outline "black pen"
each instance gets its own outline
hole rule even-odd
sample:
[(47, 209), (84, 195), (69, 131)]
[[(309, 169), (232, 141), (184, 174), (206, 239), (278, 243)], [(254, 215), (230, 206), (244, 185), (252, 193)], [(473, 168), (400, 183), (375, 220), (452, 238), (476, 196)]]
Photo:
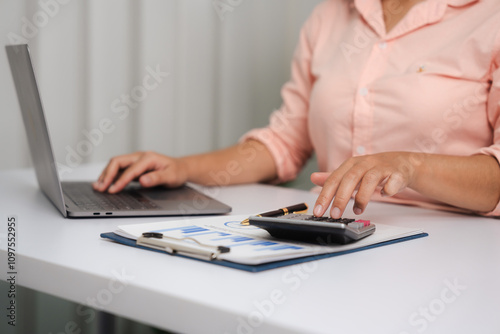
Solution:
[[(266, 217), (274, 217), (291, 213), (303, 213), (307, 212), (309, 206), (305, 203), (301, 203), (294, 205), (267, 212), (255, 215), (255, 216)], [(246, 225), (250, 222), (248, 218), (241, 222), (241, 224)]]

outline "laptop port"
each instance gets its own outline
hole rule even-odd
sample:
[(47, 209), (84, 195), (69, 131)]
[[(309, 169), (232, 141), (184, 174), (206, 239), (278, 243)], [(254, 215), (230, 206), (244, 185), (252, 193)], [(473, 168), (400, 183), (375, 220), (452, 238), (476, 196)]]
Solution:
[(100, 215), (100, 213), (98, 212), (94, 212), (93, 215)]
[(106, 212), (106, 215), (112, 215), (112, 212)]

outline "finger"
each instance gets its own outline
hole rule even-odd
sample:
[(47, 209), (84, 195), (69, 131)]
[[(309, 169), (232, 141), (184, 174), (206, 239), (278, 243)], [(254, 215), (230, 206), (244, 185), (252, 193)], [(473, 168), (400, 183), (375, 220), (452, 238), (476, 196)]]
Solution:
[(98, 181), (94, 183), (96, 186), (105, 188), (104, 189), (102, 190), (105, 190), (114, 182), (112, 181), (120, 177), (123, 172), (124, 168), (128, 167), (126, 166), (122, 166), (124, 167), (118, 167), (116, 171), (112, 170), (114, 171), (109, 172), (109, 184), (106, 184), (107, 186), (105, 187), (105, 183), (104, 180), (107, 178), (105, 174), (101, 174), (103, 175), (98, 179)]
[(122, 190), (132, 181), (140, 176), (146, 172), (153, 170), (157, 168), (156, 157), (152, 154), (145, 153), (140, 156), (140, 158), (123, 171), (122, 175), (117, 178), (112, 186), (108, 190), (109, 193), (116, 193)]
[(408, 180), (406, 180), (402, 173), (398, 172), (393, 172), (389, 177), (387, 181), (383, 187), (381, 191), (382, 196), (387, 197), (392, 196), (398, 193), (406, 187), (408, 183)]
[(384, 174), (377, 170), (371, 169), (364, 175), (360, 183), (358, 191), (355, 196), (354, 200), (353, 212), (357, 215), (363, 213), (374, 192), (380, 184), (384, 183), (386, 178)]
[(111, 184), (114, 179), (116, 179), (122, 169), (133, 163), (137, 158), (133, 155), (124, 155), (122, 156), (118, 156), (111, 159), (101, 174), (98, 180), (98, 184), (102, 187), (102, 186), (106, 185), (106, 188)]
[[(331, 173), (314, 173), (311, 176), (311, 181), (314, 177), (322, 187), (322, 189), (316, 201), (313, 211), (314, 216), (319, 217), (323, 215), (329, 206), (335, 194), (345, 172), (347, 172), (353, 165), (352, 161), (348, 160), (341, 165), (338, 169)], [(322, 180), (326, 177), (325, 181)]]
[(112, 158), (99, 177), (97, 182), (93, 184), (95, 190), (104, 191), (109, 188), (115, 179), (119, 177), (120, 171), (132, 164), (139, 158), (140, 154), (136, 153), (113, 157)]
[(139, 178), (140, 184), (144, 187), (152, 187), (162, 185), (169, 187), (176, 187), (180, 186), (185, 183), (171, 168), (167, 167), (167, 168), (160, 170), (150, 172), (143, 175)]
[(312, 183), (318, 186), (323, 186), (330, 175), (330, 173), (324, 172), (316, 172), (311, 174), (311, 178), (310, 178)]
[(329, 175), (328, 179), (323, 184), (320, 194), (319, 194), (314, 207), (313, 214), (317, 217), (323, 216), (323, 215), (329, 206), (336, 192), (341, 180), (343, 174), (342, 171), (337, 170)]
[(364, 174), (364, 170), (360, 168), (353, 168), (346, 172), (343, 176), (341, 181), (337, 189), (330, 212), (331, 217), (335, 219), (341, 218), (347, 204), (351, 198), (354, 192), (361, 180)]

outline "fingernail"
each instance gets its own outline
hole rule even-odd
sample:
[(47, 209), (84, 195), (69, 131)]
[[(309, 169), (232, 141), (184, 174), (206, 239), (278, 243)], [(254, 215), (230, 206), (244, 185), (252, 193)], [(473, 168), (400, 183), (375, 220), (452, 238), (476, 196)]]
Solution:
[(322, 205), (318, 204), (319, 205), (316, 205), (313, 211), (314, 216), (318, 217), (322, 215), (322, 211), (323, 209)]
[(113, 192), (116, 188), (115, 184), (114, 186), (113, 184), (110, 188), (109, 186), (108, 192)]
[(341, 217), (341, 212), (339, 208), (335, 207), (334, 207), (331, 212), (331, 214), (332, 218), (337, 219)]
[(353, 212), (357, 215), (361, 214), (362, 213), (362, 209), (358, 207), (354, 207)]

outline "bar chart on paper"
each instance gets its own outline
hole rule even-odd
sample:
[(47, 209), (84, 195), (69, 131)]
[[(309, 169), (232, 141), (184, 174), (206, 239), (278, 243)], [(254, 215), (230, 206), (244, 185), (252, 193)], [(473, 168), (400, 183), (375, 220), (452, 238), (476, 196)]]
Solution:
[(355, 243), (344, 245), (331, 245), (325, 246), (299, 242), (284, 241), (271, 237), (267, 231), (251, 225), (244, 225), (240, 223), (247, 216), (215, 216), (213, 217), (185, 219), (178, 221), (167, 221), (143, 224), (119, 226), (114, 233), (125, 238), (136, 240), (145, 232), (151, 232), (160, 233), (166, 237), (204, 245), (228, 247), (230, 251), (221, 255), (216, 259), (247, 265), (255, 265), (292, 259), (336, 253), (344, 253), (380, 245), (385, 242), (397, 240), (403, 241), (407, 238), (413, 238), (427, 235), (420, 230), (377, 224), (377, 232)]

